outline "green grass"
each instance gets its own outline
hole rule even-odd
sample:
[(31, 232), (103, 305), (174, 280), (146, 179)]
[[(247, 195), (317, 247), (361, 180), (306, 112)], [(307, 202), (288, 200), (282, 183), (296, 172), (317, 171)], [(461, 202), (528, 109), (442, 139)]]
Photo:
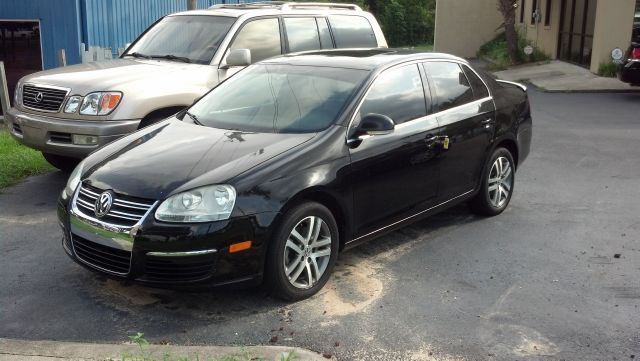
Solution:
[[(514, 64), (511, 60), (508, 53), (505, 34), (501, 33), (497, 37), (481, 46), (478, 52), (478, 57), (485, 57), (491, 59), (494, 63), (495, 70), (502, 70), (516, 64)], [(533, 45), (523, 37), (519, 35), (518, 44), (518, 55), (517, 64), (546, 61), (549, 61), (549, 56), (544, 53), (534, 46), (534, 53), (530, 55), (524, 54), (524, 48), (528, 45)]]
[(429, 52), (433, 51), (433, 45), (431, 44), (420, 44), (422, 45), (417, 45), (413, 48), (417, 51), (425, 52)]
[(4, 126), (0, 124), (0, 189), (10, 186), (29, 176), (50, 172), (54, 169), (43, 157), (41, 153), (18, 143), (11, 137)]
[(619, 66), (612, 62), (608, 62), (610, 63), (604, 63), (600, 64), (598, 71), (598, 75), (604, 77), (612, 77), (612, 78), (617, 76), (618, 68)]

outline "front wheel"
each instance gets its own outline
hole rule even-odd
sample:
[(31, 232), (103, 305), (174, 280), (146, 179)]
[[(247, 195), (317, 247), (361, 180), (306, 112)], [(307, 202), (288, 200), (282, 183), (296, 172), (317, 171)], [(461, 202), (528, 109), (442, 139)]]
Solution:
[(69, 157), (62, 156), (54, 154), (42, 152), (45, 159), (49, 163), (56, 168), (64, 172), (69, 173), (73, 171), (75, 167), (80, 163), (80, 159)]
[(515, 166), (512, 154), (505, 148), (497, 148), (489, 159), (484, 173), (479, 192), (470, 203), (472, 209), (475, 213), (486, 216), (494, 216), (500, 214), (507, 208), (514, 190), (515, 180)]
[(336, 222), (331, 212), (321, 204), (313, 202), (308, 202), (295, 207), (286, 213), (278, 230), (275, 234), (267, 256), (266, 280), (268, 286), (274, 294), (284, 299), (293, 301), (307, 298), (318, 292), (328, 281), (336, 262), (339, 246), (339, 236)]

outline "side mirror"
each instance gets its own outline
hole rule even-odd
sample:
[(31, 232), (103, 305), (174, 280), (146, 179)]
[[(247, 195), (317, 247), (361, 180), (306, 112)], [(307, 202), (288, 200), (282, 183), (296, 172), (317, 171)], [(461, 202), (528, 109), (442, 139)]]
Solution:
[(381, 114), (369, 113), (362, 119), (360, 124), (353, 137), (347, 141), (347, 144), (356, 147), (366, 138), (372, 136), (377, 136), (391, 134), (395, 128), (395, 122), (389, 117)]
[(243, 67), (251, 65), (251, 51), (248, 49), (237, 49), (229, 51), (229, 52), (225, 60), (227, 69), (229, 67)]

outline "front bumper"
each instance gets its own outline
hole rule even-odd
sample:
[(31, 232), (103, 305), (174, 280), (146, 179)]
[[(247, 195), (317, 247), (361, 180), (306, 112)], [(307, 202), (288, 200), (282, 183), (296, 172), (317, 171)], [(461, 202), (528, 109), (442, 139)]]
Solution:
[(634, 60), (629, 60), (621, 66), (620, 73), (620, 80), (627, 83), (640, 86), (640, 61)]
[[(83, 158), (96, 149), (127, 134), (137, 130), (140, 120), (103, 121), (70, 120), (37, 114), (27, 113), (15, 108), (10, 108), (7, 114), (7, 119), (6, 123), (12, 136), (21, 143), (32, 148), (48, 153), (77, 158)], [(82, 145), (72, 144), (72, 134), (97, 136), (98, 142), (94, 145)]]
[[(263, 213), (216, 222), (197, 224), (169, 224), (156, 221), (153, 217), (157, 204), (152, 207), (147, 215), (135, 226), (127, 230), (102, 225), (91, 220), (73, 206), (72, 200), (62, 196), (58, 203), (58, 218), (63, 234), (63, 248), (72, 259), (86, 268), (112, 277), (157, 287), (197, 289), (240, 283), (247, 284), (259, 284), (262, 279), (266, 250), (277, 213)], [(229, 245), (247, 240), (252, 240), (252, 247), (244, 251), (230, 254)]]

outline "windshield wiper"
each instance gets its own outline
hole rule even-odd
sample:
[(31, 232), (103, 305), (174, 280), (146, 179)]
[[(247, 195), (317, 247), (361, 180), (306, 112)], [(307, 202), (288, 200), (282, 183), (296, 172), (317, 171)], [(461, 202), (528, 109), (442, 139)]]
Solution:
[(151, 59), (152, 57), (148, 55), (137, 52), (132, 52), (134, 53), (130, 53), (123, 55), (126, 56), (131, 56), (137, 58)]
[(180, 61), (187, 63), (191, 63), (192, 62), (190, 58), (178, 56), (172, 54), (168, 54), (166, 55), (153, 55), (149, 56), (150, 58), (155, 59), (177, 60)]
[(196, 115), (193, 114), (188, 111), (186, 111), (185, 114), (186, 114), (192, 119), (195, 124), (200, 125), (202, 126), (203, 124), (199, 122), (199, 121)]

